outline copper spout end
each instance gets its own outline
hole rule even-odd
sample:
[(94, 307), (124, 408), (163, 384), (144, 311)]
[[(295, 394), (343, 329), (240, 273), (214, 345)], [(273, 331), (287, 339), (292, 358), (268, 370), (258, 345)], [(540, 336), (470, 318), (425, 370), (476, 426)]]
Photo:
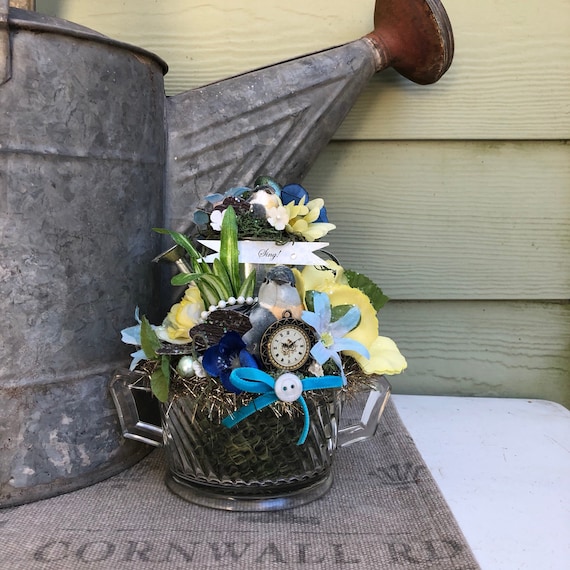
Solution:
[(374, 19), (375, 30), (365, 37), (373, 44), (377, 54), (377, 71), (391, 66), (403, 76), (418, 84), (429, 84), (438, 81), (451, 65), (454, 52), (454, 44), (452, 28), (446, 12), (440, 0), (376, 0)]

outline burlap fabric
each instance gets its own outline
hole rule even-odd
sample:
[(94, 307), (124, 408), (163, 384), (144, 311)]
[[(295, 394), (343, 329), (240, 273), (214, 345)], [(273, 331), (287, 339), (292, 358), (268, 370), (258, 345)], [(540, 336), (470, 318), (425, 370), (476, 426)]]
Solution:
[(0, 511), (0, 567), (4, 570), (170, 569), (189, 568), (202, 570), (211, 568), (252, 569), (294, 568), (403, 569), (472, 570), (478, 566), (448, 507), (393, 406), (389, 403), (376, 438), (339, 450), (335, 458), (335, 481), (331, 490), (323, 498), (292, 510), (260, 513), (239, 513), (213, 510), (188, 503), (169, 492), (164, 484), (165, 461), (161, 450), (155, 451), (136, 466), (102, 483), (62, 496)]

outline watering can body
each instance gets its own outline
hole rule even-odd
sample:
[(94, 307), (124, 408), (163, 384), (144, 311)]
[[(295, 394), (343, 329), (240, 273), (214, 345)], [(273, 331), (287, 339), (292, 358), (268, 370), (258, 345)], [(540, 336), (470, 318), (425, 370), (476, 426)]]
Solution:
[[(120, 342), (120, 330), (131, 322), (137, 304), (152, 320), (160, 281), (149, 262), (164, 246), (150, 228), (160, 226), (182, 231), (191, 230), (191, 214), (207, 194), (238, 185), (248, 185), (258, 174), (268, 174), (282, 181), (300, 181), (354, 103), (369, 78), (386, 64), (379, 55), (376, 38), (364, 38), (340, 47), (233, 78), (169, 98), (164, 97), (163, 76), (168, 67), (160, 58), (139, 48), (118, 42), (75, 24), (22, 10), (8, 9), (8, 0), (0, 0), (0, 309), (4, 318), (0, 351), (0, 506), (14, 505), (59, 494), (102, 480), (139, 460), (148, 450), (146, 446), (124, 439), (108, 386), (113, 371), (128, 362), (128, 351)], [(449, 55), (436, 73), (441, 76), (451, 61)]]
[(150, 308), (154, 292), (149, 257), (160, 245), (149, 229), (162, 223), (162, 194), (165, 153), (163, 66), (155, 58), (102, 41), (93, 33), (28, 12), (14, 10), (14, 21), (10, 23), (11, 75), (0, 88), (0, 303), (4, 321), (0, 354), (0, 503), (4, 506), (41, 498), (89, 484), (119, 471), (144, 456), (144, 448), (124, 441), (117, 428), (116, 412), (107, 392), (110, 371), (126, 357), (117, 334), (122, 324), (131, 322), (136, 303)]

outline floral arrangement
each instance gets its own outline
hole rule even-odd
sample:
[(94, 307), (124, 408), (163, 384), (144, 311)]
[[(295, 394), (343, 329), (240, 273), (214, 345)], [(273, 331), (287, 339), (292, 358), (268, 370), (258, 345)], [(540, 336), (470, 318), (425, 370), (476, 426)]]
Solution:
[(265, 408), (272, 409), (277, 420), (284, 414), (303, 416), (303, 426), (296, 444), (303, 445), (308, 431), (309, 413), (306, 400), (316, 391), (333, 389), (348, 390), (355, 384), (366, 384), (372, 375), (397, 374), (406, 368), (406, 362), (393, 340), (379, 335), (377, 313), (388, 300), (380, 288), (364, 275), (344, 268), (330, 255), (323, 259), (314, 253), (329, 244), (318, 241), (336, 227), (328, 221), (323, 199), (309, 199), (307, 191), (298, 184), (280, 185), (270, 177), (259, 177), (251, 187), (232, 188), (225, 193), (208, 196), (206, 206), (195, 213), (194, 219), (199, 235), (195, 240), (177, 232), (154, 228), (157, 232), (170, 235), (183, 259), (183, 270), (172, 278), (172, 284), (185, 287), (184, 296), (172, 306), (161, 325), (152, 325), (135, 310), (136, 325), (122, 330), (122, 340), (138, 348), (132, 355), (131, 370), (136, 370), (149, 379), (152, 391), (159, 401), (166, 402), (183, 394), (190, 394), (200, 401), (209, 418), (229, 430)]

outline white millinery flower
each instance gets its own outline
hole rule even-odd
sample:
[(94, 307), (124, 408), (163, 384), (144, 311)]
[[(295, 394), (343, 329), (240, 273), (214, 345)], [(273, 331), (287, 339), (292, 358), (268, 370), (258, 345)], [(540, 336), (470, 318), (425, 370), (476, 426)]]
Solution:
[(269, 224), (277, 230), (284, 230), (289, 221), (288, 209), (281, 205), (277, 207), (267, 208), (266, 209), (267, 220)]
[(222, 223), (226, 210), (214, 210), (210, 215), (210, 225), (214, 231), (221, 231), (221, 227)]

